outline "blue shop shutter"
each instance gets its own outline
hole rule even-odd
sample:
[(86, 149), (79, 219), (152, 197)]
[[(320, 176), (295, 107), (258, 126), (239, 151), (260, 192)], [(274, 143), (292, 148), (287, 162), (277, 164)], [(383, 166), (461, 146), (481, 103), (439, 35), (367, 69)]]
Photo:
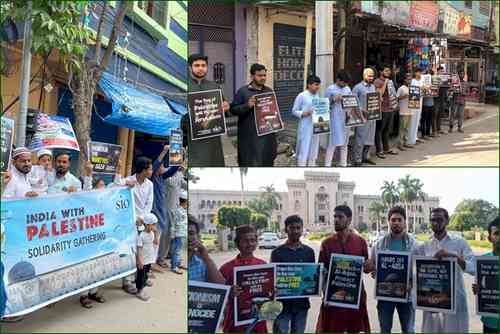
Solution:
[(112, 113), (104, 118), (105, 121), (116, 126), (127, 128), (150, 134), (162, 136), (169, 136), (171, 128), (180, 128), (180, 121), (182, 116), (173, 112), (170, 107), (161, 96), (146, 91), (140, 90), (133, 86), (105, 72), (99, 81), (99, 85), (103, 92), (112, 102)]

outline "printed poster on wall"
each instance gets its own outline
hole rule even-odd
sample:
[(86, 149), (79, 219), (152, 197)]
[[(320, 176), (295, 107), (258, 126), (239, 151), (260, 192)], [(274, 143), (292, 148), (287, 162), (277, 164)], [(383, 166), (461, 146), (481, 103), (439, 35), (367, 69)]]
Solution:
[(188, 107), (189, 111), (192, 140), (200, 140), (213, 137), (220, 136), (226, 133), (226, 126), (225, 117), (223, 109), (223, 100), (220, 88), (219, 89), (211, 90), (188, 93)]
[(359, 309), (362, 286), (362, 279), (363, 265), (365, 260), (364, 257), (341, 254), (337, 254), (333, 253), (331, 257), (326, 289), (324, 297), (324, 304), (344, 308)]
[(260, 94), (254, 95), (255, 99), (256, 99), (254, 108), (255, 122), (258, 136), (263, 136), (272, 133), (280, 131), (284, 128), (276, 98), (275, 92), (267, 92)]
[(136, 234), (134, 202), (131, 189), (127, 187), (116, 187), (101, 190), (52, 195), (26, 199), (2, 200), (1, 221), (3, 231), (1, 260), (5, 271), (1, 282), (7, 291), (7, 302), (6, 317), (12, 317), (27, 314), (57, 301), (134, 273), (136, 269)]
[(169, 139), (169, 166), (178, 166), (182, 165), (183, 161), (183, 135), (182, 130), (178, 129), (172, 129)]
[(11, 161), (12, 151), (13, 137), (15, 129), (14, 128), (14, 124), (15, 124), (14, 120), (6, 117), (1, 117), (1, 155), (0, 168), (0, 172), (6, 172), (9, 168)]
[(322, 271), (323, 265), (314, 263), (276, 263), (276, 299), (286, 299), (302, 297), (320, 296), (320, 292), (322, 291)]
[(377, 254), (376, 262), (375, 293), (375, 299), (389, 301), (406, 303), (408, 300), (408, 294), (407, 287), (409, 286), (410, 278), (410, 252), (380, 251)]
[(234, 268), (234, 284), (243, 289), (239, 297), (234, 297), (234, 320), (236, 326), (246, 325), (251, 323), (255, 320), (252, 316), (252, 305), (251, 300), (254, 298), (267, 298), (270, 300), (274, 300), (275, 289), (276, 273), (274, 264), (265, 264), (261, 265), (243, 266)]
[(224, 315), (224, 311), (231, 287), (227, 285), (215, 284), (189, 280), (188, 285), (188, 333), (218, 333)]
[(415, 269), (413, 282), (417, 285), (414, 291), (416, 295), (416, 309), (444, 313), (455, 314), (456, 310), (454, 288), (456, 259), (448, 259), (438, 260), (431, 257), (414, 256)]
[(366, 123), (366, 119), (364, 113), (360, 110), (357, 98), (353, 95), (342, 95), (342, 107), (346, 114), (346, 120), (345, 127), (353, 127), (362, 125)]
[(478, 292), (476, 296), (476, 309), (478, 315), (499, 318), (500, 306), (499, 279), (499, 256), (480, 256), (475, 258), (476, 264), (476, 283), (478, 286)]
[(436, 2), (432, 1), (425, 1), (421, 0), (419, 1), (411, 1), (410, 10), (410, 14), (409, 25), (413, 28), (432, 32), (436, 32), (438, 27), (439, 6)]
[(417, 110), (421, 108), (421, 91), (419, 86), (409, 86), (409, 93), (408, 108), (411, 109), (417, 109)]
[(380, 95), (377, 91), (372, 93), (367, 93), (366, 96), (366, 119), (369, 120), (380, 120), (382, 117), (380, 106)]
[(36, 119), (35, 133), (29, 146), (29, 150), (36, 151), (43, 149), (52, 149), (56, 148), (80, 151), (79, 146), (69, 118), (55, 115), (49, 115), (39, 112)]
[(313, 124), (313, 133), (315, 134), (330, 133), (330, 107), (328, 98), (315, 98), (312, 100), (313, 112), (312, 116)]

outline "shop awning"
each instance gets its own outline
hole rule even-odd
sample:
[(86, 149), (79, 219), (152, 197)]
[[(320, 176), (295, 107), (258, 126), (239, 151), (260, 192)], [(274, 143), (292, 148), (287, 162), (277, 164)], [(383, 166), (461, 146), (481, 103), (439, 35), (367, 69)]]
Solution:
[(170, 129), (175, 128), (180, 128), (181, 112), (180, 104), (175, 108), (177, 112), (173, 112), (171, 107), (167, 103), (163, 97), (144, 90), (140, 90), (132, 85), (121, 80), (104, 71), (99, 82), (99, 86), (104, 94), (112, 103), (112, 113), (104, 118), (104, 121), (119, 127), (127, 128), (146, 133), (155, 135), (166, 136), (170, 135)]
[(172, 100), (167, 98), (166, 100), (170, 107), (171, 107), (172, 111), (182, 116), (183, 115), (187, 113), (187, 109), (186, 105), (180, 104)]

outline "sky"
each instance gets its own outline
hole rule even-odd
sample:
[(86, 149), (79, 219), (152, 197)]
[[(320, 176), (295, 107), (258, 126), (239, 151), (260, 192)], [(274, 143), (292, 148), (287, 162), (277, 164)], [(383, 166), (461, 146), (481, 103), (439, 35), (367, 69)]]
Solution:
[[(362, 168), (278, 168), (250, 168), (245, 179), (245, 190), (257, 190), (264, 186), (273, 185), (277, 191), (287, 191), (286, 179), (303, 179), (304, 171), (309, 170), (328, 172), (335, 172), (340, 174), (340, 181), (350, 181), (355, 182), (354, 194), (379, 195), (384, 180), (397, 182), (397, 180), (408, 174), (415, 178), (419, 178), (424, 184), (423, 190), (430, 196), (438, 196), (440, 200), (440, 205), (452, 213), (457, 204), (464, 199), (484, 199), (499, 207), (499, 170), (494, 168)], [(240, 177), (238, 168), (210, 168), (191, 168), (193, 174), (200, 178), (198, 182), (189, 184), (190, 189), (231, 190), (240, 190)]]

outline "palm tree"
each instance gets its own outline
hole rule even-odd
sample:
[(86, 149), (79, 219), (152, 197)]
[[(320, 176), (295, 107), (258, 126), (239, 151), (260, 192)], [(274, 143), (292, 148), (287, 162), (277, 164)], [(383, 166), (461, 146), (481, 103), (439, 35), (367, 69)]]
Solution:
[[(241, 206), (243, 207), (245, 206), (244, 201), (244, 178), (248, 173), (248, 168), (240, 167), (239, 168), (240, 177), (241, 193)], [(233, 172), (233, 169), (235, 168), (230, 168), (231, 172)]]
[[(421, 200), (425, 201), (427, 195), (423, 191), (423, 184), (420, 179), (415, 179), (410, 176), (412, 175), (407, 175), (403, 178), (398, 180), (398, 186), (400, 193), (400, 199), (403, 204), (408, 216), (408, 207), (411, 205), (416, 203), (416, 201)], [(415, 213), (413, 213), (413, 230), (409, 226), (408, 230), (416, 231)]]
[(274, 210), (279, 210), (280, 208), (281, 196), (275, 189), (273, 184), (269, 185), (271, 186), (266, 186), (259, 188), (264, 191), (262, 198), (266, 204), (266, 206), (268, 210), (268, 218), (270, 222), (272, 215), (272, 214)]
[(384, 181), (382, 186), (380, 190), (382, 191), (381, 196), (381, 197), (383, 204), (385, 204), (387, 208), (389, 208), (393, 207), (396, 203), (400, 201), (400, 195), (397, 187), (394, 181)]
[(383, 219), (386, 210), (386, 206), (380, 201), (374, 201), (372, 202), (371, 202), (368, 209), (370, 216), (370, 218), (375, 219), (377, 224), (377, 235), (380, 231), (381, 220)]

